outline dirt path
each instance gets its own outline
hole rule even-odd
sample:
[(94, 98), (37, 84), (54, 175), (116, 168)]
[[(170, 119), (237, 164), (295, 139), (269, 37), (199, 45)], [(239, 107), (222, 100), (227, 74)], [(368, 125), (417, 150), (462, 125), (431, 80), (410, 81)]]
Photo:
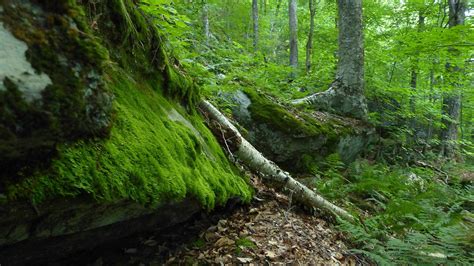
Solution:
[(290, 198), (264, 186), (258, 179), (254, 179), (254, 185), (258, 191), (251, 205), (239, 207), (226, 215), (201, 217), (190, 223), (181, 227), (149, 235), (138, 236), (118, 244), (113, 247), (107, 246), (96, 251), (96, 257), (91, 264), (96, 265), (119, 265), (208, 264), (270, 264), (275, 263), (318, 264), (332, 265), (343, 264), (355, 265), (361, 263), (357, 257), (350, 255), (344, 241), (344, 236), (323, 220), (303, 211), (298, 207), (292, 204)]

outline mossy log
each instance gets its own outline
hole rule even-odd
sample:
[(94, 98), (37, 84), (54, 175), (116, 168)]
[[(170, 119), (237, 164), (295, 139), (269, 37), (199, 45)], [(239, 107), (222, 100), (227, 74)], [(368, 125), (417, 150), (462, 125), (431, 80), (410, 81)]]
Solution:
[[(296, 180), (288, 173), (279, 168), (276, 164), (266, 158), (245, 139), (231, 122), (217, 109), (210, 103), (206, 101), (201, 101), (200, 107), (203, 114), (209, 119), (211, 123), (217, 123), (218, 127), (215, 133), (218, 138), (223, 138), (227, 149), (252, 170), (263, 173), (267, 180), (272, 181), (293, 192), (297, 200), (306, 205), (328, 211), (349, 221), (353, 221), (354, 217), (349, 213), (343, 209), (331, 203), (307, 187)], [(230, 146), (228, 142), (229, 139), (233, 139)]]

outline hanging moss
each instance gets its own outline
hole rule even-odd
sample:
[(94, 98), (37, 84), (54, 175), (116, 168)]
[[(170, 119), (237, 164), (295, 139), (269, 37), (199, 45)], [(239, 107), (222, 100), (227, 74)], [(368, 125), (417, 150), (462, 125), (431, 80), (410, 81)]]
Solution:
[(251, 191), (249, 185), (234, 171), (211, 132), (207, 129), (200, 116), (181, 114), (188, 119), (199, 133), (199, 135), (181, 122), (174, 122), (168, 118), (167, 113), (173, 109), (180, 110), (179, 106), (172, 104), (156, 91), (158, 89), (144, 81), (136, 82), (121, 72), (112, 74), (110, 85), (116, 97), (117, 118), (109, 139), (81, 141), (73, 144), (64, 144), (60, 146), (60, 157), (53, 161), (51, 171), (40, 172), (18, 184), (11, 185), (6, 189), (9, 200), (30, 199), (36, 202), (57, 197), (72, 197), (87, 193), (100, 201), (112, 201), (122, 199), (128, 199), (151, 205), (170, 200), (180, 200), (187, 196), (196, 197), (206, 208), (211, 208), (216, 204), (223, 204), (229, 197), (238, 196), (246, 200), (250, 199)]
[(123, 68), (134, 75), (139, 76), (145, 79), (153, 79), (161, 84), (161, 88), (165, 95), (176, 100), (189, 107), (188, 110), (192, 110), (199, 97), (199, 88), (197, 88), (191, 78), (187, 76), (184, 70), (176, 59), (171, 57), (165, 52), (164, 47), (166, 41), (165, 36), (160, 33), (157, 27), (147, 15), (143, 13), (139, 7), (132, 0), (105, 0), (95, 4), (85, 4), (90, 23), (97, 25), (98, 34), (107, 37), (102, 39), (104, 45), (111, 51), (111, 57)]

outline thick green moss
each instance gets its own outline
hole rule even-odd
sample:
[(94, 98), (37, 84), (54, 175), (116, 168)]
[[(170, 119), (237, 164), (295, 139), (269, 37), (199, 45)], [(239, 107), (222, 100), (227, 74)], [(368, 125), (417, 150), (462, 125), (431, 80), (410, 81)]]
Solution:
[(272, 101), (265, 95), (251, 89), (245, 89), (244, 91), (252, 102), (248, 108), (252, 117), (255, 121), (267, 124), (270, 127), (276, 130), (298, 137), (309, 137), (323, 135), (330, 139), (350, 133), (352, 130), (349, 128), (340, 126), (338, 121), (331, 119), (328, 121), (319, 121), (307, 114), (296, 110), (289, 111), (290, 109)]
[(109, 139), (82, 141), (72, 144), (63, 144), (60, 148), (60, 157), (52, 162), (52, 170), (44, 173), (39, 173), (15, 185), (10, 185), (7, 189), (7, 195), (11, 200), (27, 198), (37, 202), (52, 198), (65, 196), (70, 197), (86, 193), (102, 201), (110, 201), (122, 199), (129, 199), (152, 205), (165, 201), (182, 199), (186, 196), (194, 196), (207, 208), (224, 203), (229, 197), (238, 196), (246, 200), (250, 199), (251, 189), (244, 179), (235, 173), (212, 134), (205, 126), (201, 118), (195, 115), (184, 115), (199, 132), (199, 136), (183, 123), (170, 121), (167, 114), (173, 109), (180, 110), (179, 106), (172, 104), (146, 82), (135, 82), (124, 73), (115, 73), (109, 84), (116, 96), (117, 118)]
[(102, 40), (104, 45), (108, 47), (113, 60), (119, 63), (122, 68), (136, 76), (140, 76), (146, 79), (153, 79), (160, 83), (163, 91), (165, 95), (179, 101), (189, 107), (188, 110), (193, 110), (193, 106), (199, 99), (199, 91), (190, 77), (186, 76), (185, 71), (174, 57), (168, 55), (164, 48), (166, 44), (166, 35), (160, 33), (157, 27), (150, 17), (141, 10), (133, 0), (105, 0), (93, 5), (83, 5), (87, 10), (88, 16), (90, 23), (98, 25), (97, 27), (98, 35), (103, 36)]
[[(179, 103), (184, 104), (190, 110), (199, 97), (199, 91), (173, 58), (164, 53), (162, 38), (156, 28), (131, 0), (106, 0), (93, 3), (88, 1), (63, 0), (44, 3), (31, 0), (23, 6), (9, 5), (0, 17), (12, 30), (13, 34), (28, 44), (28, 55), (34, 68), (49, 75), (54, 84), (46, 88), (43, 97), (45, 110), (35, 113), (33, 107), (24, 103), (14, 86), (8, 86), (8, 93), (0, 95), (0, 106), (15, 110), (14, 114), (0, 113), (0, 136), (7, 136), (4, 150), (15, 156), (16, 144), (28, 144), (31, 149), (21, 150), (21, 156), (25, 155), (28, 172), (25, 167), (17, 167), (14, 174), (21, 178), (1, 178), (0, 192), (6, 194), (9, 201), (20, 200), (30, 200), (35, 203), (50, 199), (88, 195), (100, 201), (114, 201), (128, 199), (152, 206), (165, 201), (180, 200), (187, 196), (195, 197), (207, 208), (224, 203), (229, 197), (238, 196), (246, 200), (250, 199), (251, 188), (241, 176), (234, 171), (211, 132), (205, 126), (201, 118), (194, 113), (188, 114)], [(102, 102), (101, 94), (93, 93), (95, 88), (114, 94), (115, 125), (105, 127), (105, 134), (94, 131), (87, 135), (82, 129), (92, 128), (85, 110), (95, 115), (100, 107), (111, 109), (112, 101)], [(33, 117), (27, 121), (41, 123), (39, 136), (32, 133), (20, 139), (5, 126), (5, 121), (13, 123), (24, 120), (24, 113)], [(177, 110), (190, 122), (183, 123), (169, 117), (172, 112), (176, 118)], [(45, 122), (34, 117), (45, 113), (55, 115)], [(88, 105), (84, 95), (95, 100), (96, 105)], [(35, 143), (25, 142), (31, 134)], [(9, 108), (6, 103), (15, 104), (16, 108)], [(16, 156), (9, 162), (19, 162)], [(45, 153), (48, 160), (43, 160)]]

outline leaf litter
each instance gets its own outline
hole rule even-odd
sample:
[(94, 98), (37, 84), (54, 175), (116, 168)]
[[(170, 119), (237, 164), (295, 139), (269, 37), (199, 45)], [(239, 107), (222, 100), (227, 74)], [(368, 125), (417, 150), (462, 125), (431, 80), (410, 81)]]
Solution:
[(121, 254), (114, 252), (98, 257), (94, 265), (167, 265), (199, 265), (216, 264), (225, 265), (294, 264), (352, 265), (369, 264), (366, 260), (351, 253), (346, 244), (347, 240), (344, 235), (335, 228), (333, 224), (325, 220), (327, 217), (320, 217), (292, 203), (292, 198), (264, 185), (258, 177), (253, 176), (251, 180), (256, 190), (256, 194), (251, 204), (232, 208), (231, 212), (224, 215), (220, 214), (210, 222), (182, 225), (177, 229), (171, 229), (148, 235), (141, 235), (138, 240), (129, 241), (126, 248), (121, 249)]

